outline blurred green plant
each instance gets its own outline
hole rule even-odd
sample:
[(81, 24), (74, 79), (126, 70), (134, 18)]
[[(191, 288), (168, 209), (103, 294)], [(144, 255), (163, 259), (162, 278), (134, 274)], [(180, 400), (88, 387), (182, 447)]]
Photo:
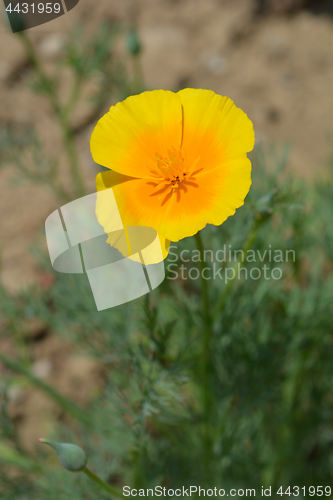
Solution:
[[(260, 265), (271, 265), (267, 250), (294, 251), (295, 258), (273, 264), (282, 271), (282, 279), (234, 279), (226, 282), (218, 278), (207, 281), (207, 299), (214, 314), (210, 319), (208, 405), (200, 393), (202, 384), (203, 322), (200, 282), (188, 276), (195, 265), (200, 271), (200, 262), (185, 262), (180, 259), (181, 252), (195, 250), (193, 239), (182, 240), (166, 260), (166, 278), (162, 285), (147, 296), (108, 311), (97, 312), (86, 275), (54, 274), (54, 284), (46, 289), (37, 285), (15, 297), (11, 297), (2, 289), (0, 322), (7, 326), (1, 330), (1, 335), (10, 335), (14, 326), (19, 332), (28, 318), (40, 318), (54, 331), (75, 343), (78, 349), (97, 359), (105, 369), (106, 378), (102, 393), (96, 394), (86, 413), (91, 426), (86, 425), (71, 408), (45, 389), (67, 414), (66, 420), (58, 425), (56, 439), (79, 444), (91, 458), (91, 468), (105, 483), (120, 490), (124, 484), (136, 488), (204, 486), (212, 488), (255, 488), (258, 496), (262, 487), (315, 486), (329, 485), (333, 467), (332, 329), (333, 309), (333, 227), (332, 222), (333, 182), (317, 182), (313, 187), (294, 180), (286, 171), (287, 149), (256, 148), (253, 157), (253, 185), (244, 206), (220, 227), (209, 226), (201, 233), (206, 249), (251, 249), (263, 256)], [(3, 402), (1, 440), (21, 457), (14, 464), (20, 471), (20, 489), (25, 485), (25, 498), (60, 498), (87, 499), (104, 498), (99, 487), (80, 474), (73, 476), (57, 468), (46, 467), (40, 457), (37, 464), (42, 472), (31, 475), (21, 458), (27, 457)], [(7, 480), (14, 461), (3, 452), (1, 456), (0, 488), (4, 499), (20, 498), (18, 483)], [(8, 369), (3, 376), (8, 390), (22, 367), (16, 366), (26, 362), (18, 356), (14, 363), (4, 362)], [(248, 272), (259, 263), (245, 260), (232, 261), (233, 267), (240, 263)], [(50, 265), (45, 255), (41, 263), (50, 274)], [(173, 274), (180, 271), (180, 264), (185, 266), (183, 279)], [(230, 264), (226, 261), (218, 264), (225, 270)], [(213, 263), (206, 260), (204, 265), (213, 269)]]

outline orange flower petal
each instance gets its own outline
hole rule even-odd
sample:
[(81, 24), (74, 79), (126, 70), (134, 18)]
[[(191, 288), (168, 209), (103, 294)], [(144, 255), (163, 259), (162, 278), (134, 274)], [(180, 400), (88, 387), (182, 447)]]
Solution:
[(156, 167), (155, 153), (166, 155), (168, 150), (172, 145), (178, 149), (181, 143), (182, 131), (182, 109), (179, 96), (173, 92), (161, 90), (149, 92), (144, 92), (140, 95), (132, 96), (110, 108), (109, 112), (99, 120), (92, 134), (90, 144), (92, 156), (95, 162), (122, 174), (135, 177), (147, 177), (150, 173), (150, 169)]
[(216, 94), (212, 91), (203, 89), (185, 89), (178, 92), (182, 103), (184, 120), (183, 127), (182, 152), (184, 156), (190, 164), (198, 159), (196, 167), (203, 168), (204, 172), (217, 168), (223, 168), (224, 163), (239, 157), (243, 157), (245, 153), (251, 151), (254, 145), (254, 135), (253, 124), (242, 110), (236, 107), (231, 99)]
[[(124, 226), (148, 226), (157, 229), (162, 244), (165, 238), (169, 247), (169, 240), (176, 242), (185, 237), (193, 235), (208, 224), (221, 225), (229, 216), (234, 214), (236, 209), (244, 203), (244, 199), (251, 185), (251, 162), (245, 156), (241, 159), (235, 160), (224, 165), (224, 169), (218, 169), (213, 173), (209, 172), (199, 175), (182, 186), (179, 191), (175, 190), (174, 194), (157, 192), (155, 186), (150, 182), (144, 179), (133, 179), (114, 185), (113, 191)], [(100, 208), (97, 212), (99, 222), (105, 227), (107, 216), (107, 210)], [(112, 176), (112, 172), (104, 172), (97, 177), (102, 178), (107, 185), (107, 178)], [(165, 253), (168, 250), (164, 246)]]
[[(97, 197), (96, 210), (97, 219), (108, 234), (107, 242), (112, 246), (116, 248), (126, 257), (131, 258), (128, 249), (128, 243), (122, 234), (119, 239), (119, 231), (115, 231), (109, 232), (111, 227), (115, 226), (114, 221), (116, 218), (110, 209), (110, 205), (106, 205), (108, 198), (103, 196), (99, 196), (98, 193), (107, 189), (111, 189), (115, 198), (121, 219), (125, 229), (129, 226), (139, 226), (152, 227), (156, 230), (155, 226), (149, 226), (149, 221), (144, 217), (140, 220), (145, 220), (145, 224), (141, 224), (138, 218), (132, 217), (133, 211), (127, 211), (127, 203), (124, 199), (123, 193), (127, 193), (132, 190), (134, 185), (140, 192), (140, 188), (146, 184), (143, 180), (125, 176), (113, 171), (104, 171), (96, 176)], [(159, 233), (158, 234), (164, 260), (168, 256), (170, 241), (165, 238)], [(152, 264), (160, 262), (160, 252), (156, 252), (155, 256), (152, 252), (149, 256), (149, 261), (145, 260), (145, 264)]]

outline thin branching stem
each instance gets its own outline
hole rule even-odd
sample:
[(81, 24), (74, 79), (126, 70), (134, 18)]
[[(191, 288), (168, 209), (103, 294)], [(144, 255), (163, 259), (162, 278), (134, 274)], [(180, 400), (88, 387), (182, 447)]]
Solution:
[[(217, 301), (213, 311), (213, 319), (215, 320), (223, 310), (227, 299), (237, 279), (234, 279), (229, 281)], [(254, 223), (247, 239), (246, 240), (242, 249), (241, 255), (246, 255), (247, 251), (251, 248), (256, 237), (259, 229), (264, 221), (264, 218), (258, 218)], [(239, 262), (239, 261), (238, 259), (234, 264), (233, 268), (234, 270)]]
[(105, 490), (109, 492), (112, 496), (114, 496), (118, 498), (123, 498), (123, 493), (122, 495), (121, 491), (110, 485), (101, 479), (92, 472), (86, 467), (81, 471), (83, 472), (93, 481)]
[(89, 427), (93, 427), (93, 424), (89, 414), (74, 403), (62, 395), (58, 392), (52, 387), (40, 379), (33, 375), (20, 364), (4, 355), (0, 353), (0, 362), (12, 370), (24, 376), (31, 383), (36, 387), (41, 390), (55, 401), (66, 411), (74, 417), (79, 421), (85, 425)]
[(204, 410), (204, 460), (206, 472), (209, 472), (209, 465), (211, 462), (212, 447), (211, 428), (211, 417), (213, 409), (212, 378), (212, 363), (211, 344), (213, 331), (212, 328), (212, 321), (210, 309), (207, 281), (204, 277), (204, 248), (199, 231), (195, 236), (195, 238), (197, 247), (200, 254), (200, 273), (201, 281), (202, 303), (204, 329), (202, 353), (202, 387)]
[[(54, 114), (59, 124), (61, 130), (62, 138), (71, 176), (74, 186), (76, 196), (81, 197), (85, 195), (86, 191), (80, 168), (78, 157), (73, 135), (69, 121), (69, 110), (71, 113), (76, 101), (76, 97), (71, 94), (69, 102), (65, 108), (62, 108), (55, 89), (54, 83), (45, 72), (38, 55), (32, 43), (24, 31), (20, 33), (20, 38), (24, 46), (31, 64), (40, 78)], [(76, 84), (73, 92), (77, 90)]]

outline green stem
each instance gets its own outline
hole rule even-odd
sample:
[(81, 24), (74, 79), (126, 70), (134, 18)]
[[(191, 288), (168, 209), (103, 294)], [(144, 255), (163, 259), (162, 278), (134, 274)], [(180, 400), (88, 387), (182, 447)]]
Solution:
[(86, 466), (82, 471), (83, 472), (93, 481), (112, 495), (118, 498), (123, 498), (123, 494), (117, 489), (108, 484), (102, 480), (88, 469)]
[(202, 303), (204, 326), (203, 344), (202, 389), (203, 393), (204, 415), (204, 461), (207, 475), (210, 469), (209, 463), (211, 462), (212, 444), (211, 427), (210, 423), (213, 410), (212, 377), (212, 356), (211, 341), (213, 332), (212, 327), (212, 320), (210, 311), (209, 296), (208, 292), (207, 281), (204, 277), (204, 270), (205, 266), (204, 261), (204, 248), (199, 231), (195, 236), (196, 243), (200, 256), (200, 268), (202, 299)]
[(80, 169), (77, 152), (75, 145), (73, 134), (70, 126), (67, 120), (61, 114), (59, 121), (61, 127), (63, 142), (67, 157), (69, 165), (70, 172), (74, 185), (76, 189), (76, 196), (81, 197), (85, 195), (86, 191), (81, 174)]
[(74, 109), (79, 97), (83, 78), (81, 74), (75, 78), (71, 91), (69, 95), (68, 100), (64, 108), (64, 116), (69, 118), (74, 110)]
[(133, 56), (132, 55), (133, 67), (133, 90), (132, 88), (133, 93), (139, 93), (143, 91), (144, 89), (144, 84), (143, 71), (141, 62), (141, 58), (137, 55)]
[(29, 371), (24, 368), (18, 363), (13, 360), (8, 358), (2, 354), (0, 354), (0, 362), (12, 370), (17, 372), (24, 376), (33, 384), (40, 389), (54, 400), (65, 410), (78, 420), (87, 426), (93, 427), (93, 424), (89, 416), (85, 411), (63, 396), (50, 386), (38, 378), (32, 375)]
[(47, 75), (44, 70), (36, 52), (33, 45), (28, 37), (24, 31), (19, 33), (19, 38), (21, 39), (27, 53), (29, 61), (41, 79), (41, 80), (47, 91), (49, 100), (53, 111), (58, 115), (61, 111), (59, 103), (53, 87), (53, 83)]
[(199, 231), (195, 236), (196, 243), (198, 250), (200, 254), (200, 263), (199, 261), (201, 281), (202, 295), (203, 317), (205, 325), (210, 325), (211, 323), (210, 313), (209, 300), (208, 292), (207, 281), (204, 277), (204, 267), (205, 269), (204, 260), (204, 249), (201, 237)]
[[(74, 141), (73, 133), (70, 126), (69, 119), (69, 114), (74, 106), (76, 97), (71, 94), (67, 107), (62, 109), (55, 90), (53, 81), (49, 78), (45, 72), (33, 45), (27, 36), (24, 31), (20, 33), (20, 38), (26, 50), (30, 62), (39, 76), (44, 86), (52, 109), (61, 129), (63, 143), (69, 166), (70, 172), (75, 188), (75, 195), (79, 197), (84, 196), (86, 191), (80, 169), (78, 157)], [(77, 82), (78, 86), (82, 82)], [(77, 88), (75, 84), (74, 91)]]

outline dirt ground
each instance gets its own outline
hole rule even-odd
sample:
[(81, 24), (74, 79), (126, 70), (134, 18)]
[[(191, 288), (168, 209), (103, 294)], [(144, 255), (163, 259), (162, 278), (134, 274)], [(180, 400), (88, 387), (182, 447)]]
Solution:
[[(183, 87), (207, 88), (228, 96), (249, 115), (254, 124), (257, 142), (289, 142), (292, 146), (289, 167), (300, 175), (310, 178), (325, 170), (332, 153), (333, 107), (333, 18), (326, 8), (331, 2), (312, 2), (313, 9), (300, 9), (290, 15), (275, 9), (260, 16), (254, 16), (254, 0), (98, 0), (81, 0), (78, 6), (65, 16), (29, 33), (35, 43), (49, 71), (55, 71), (55, 63), (61, 56), (61, 47), (67, 33), (77, 20), (83, 20), (89, 33), (95, 31), (103, 20), (110, 19), (136, 23), (143, 45), (142, 59), (143, 71), (147, 87), (151, 89), (161, 88), (176, 91)], [(41, 187), (28, 184), (14, 187), (9, 184), (14, 172), (3, 169), (0, 173), (0, 239), (1, 257), (0, 280), (12, 294), (40, 278), (40, 273), (28, 249), (37, 238), (44, 243), (43, 225), (47, 216), (59, 206), (59, 202)], [(17, 36), (8, 33), (3, 23), (0, 27), (0, 125), (36, 125), (50, 153), (57, 154), (61, 139), (48, 105), (43, 98), (32, 93), (28, 87), (29, 70), (25, 55)], [(51, 334), (36, 344), (33, 369), (36, 375), (46, 379), (67, 395), (76, 397), (90, 380), (98, 380), (98, 366), (92, 361), (79, 357)], [(27, 448), (32, 448), (42, 429), (44, 435), (49, 429), (36, 428), (35, 413), (55, 415), (54, 407), (39, 394), (25, 391), (13, 392), (11, 405), (12, 417), (26, 423), (21, 425), (21, 436)], [(89, 125), (76, 136), (83, 171), (90, 191), (94, 192), (94, 180), (97, 170), (90, 156), (89, 140), (93, 125)], [(80, 120), (85, 113), (86, 103), (81, 101), (75, 120)], [(76, 402), (84, 404), (89, 394), (85, 391)], [(11, 348), (2, 344), (1, 348), (10, 353)], [(50, 422), (50, 417), (40, 420)]]

